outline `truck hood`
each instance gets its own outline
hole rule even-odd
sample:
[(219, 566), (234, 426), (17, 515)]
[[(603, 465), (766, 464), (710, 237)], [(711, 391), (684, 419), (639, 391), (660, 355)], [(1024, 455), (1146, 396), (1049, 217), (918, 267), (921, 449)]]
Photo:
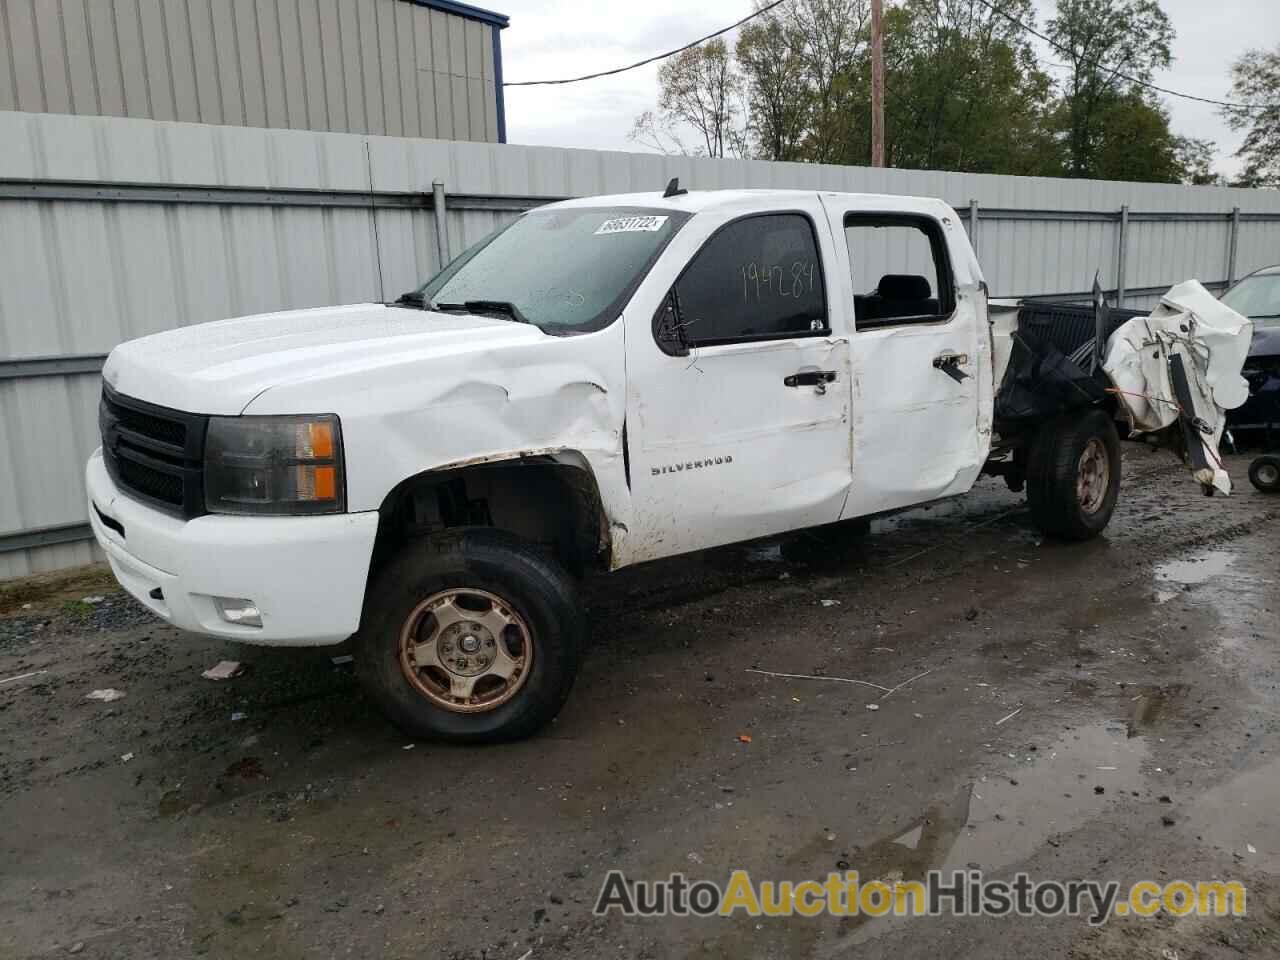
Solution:
[(106, 382), (122, 394), (162, 406), (197, 413), (237, 415), (256, 397), (270, 388), (319, 376), (331, 377), (346, 369), (367, 371), (382, 364), (401, 363), (415, 355), (424, 359), (547, 339), (538, 328), (497, 318), (430, 312), (372, 303), (255, 315), (179, 328), (124, 343), (110, 353), (102, 373)]

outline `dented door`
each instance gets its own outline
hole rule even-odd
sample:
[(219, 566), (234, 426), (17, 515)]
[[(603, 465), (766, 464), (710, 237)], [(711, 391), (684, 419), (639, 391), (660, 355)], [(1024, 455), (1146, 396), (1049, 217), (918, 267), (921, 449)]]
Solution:
[(990, 401), (989, 350), (981, 335), (985, 309), (975, 261), (952, 210), (939, 203), (914, 209), (875, 210), (875, 197), (824, 198), (833, 234), (846, 242), (837, 244), (842, 276), (848, 278), (846, 314), (853, 331), (850, 336), (853, 441), (852, 486), (843, 517), (863, 516), (966, 492), (978, 476), (989, 445), (989, 424), (980, 411)]

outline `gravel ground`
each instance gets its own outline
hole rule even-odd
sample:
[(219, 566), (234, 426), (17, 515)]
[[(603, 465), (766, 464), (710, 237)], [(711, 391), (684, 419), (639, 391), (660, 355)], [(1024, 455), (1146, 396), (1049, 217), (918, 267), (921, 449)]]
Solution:
[[(1276, 546), (1280, 503), (1247, 487), (1245, 458), (1230, 460), (1237, 495), (1206, 500), (1175, 463), (1131, 448), (1120, 510), (1104, 539), (1074, 547), (1041, 541), (1017, 496), (988, 480), (966, 499), (882, 521), (850, 555), (790, 563), (772, 543), (713, 551), (585, 583), (594, 645), (568, 707), (546, 733), (525, 743), (472, 750), (406, 741), (363, 700), (339, 649), (287, 651), (241, 647), (172, 630), (113, 587), (65, 585), (50, 597), (10, 600), (0, 626), (0, 957), (366, 956), (533, 960), (541, 958), (1067, 956), (1080, 958), (1280, 956), (1280, 773)], [(820, 878), (845, 864), (866, 876), (911, 878), (930, 868), (975, 865), (990, 877), (1239, 879), (1250, 887), (1245, 918), (1114, 920), (1097, 929), (1080, 919), (781, 920), (593, 917), (590, 908), (610, 867), (650, 880), (675, 872), (722, 882), (738, 866), (760, 879)], [(218, 683), (199, 674), (223, 658), (245, 661), (245, 675)], [(890, 696), (859, 684), (773, 677), (754, 670), (854, 679), (897, 690)], [(105, 687), (125, 693), (112, 703), (85, 699)]]

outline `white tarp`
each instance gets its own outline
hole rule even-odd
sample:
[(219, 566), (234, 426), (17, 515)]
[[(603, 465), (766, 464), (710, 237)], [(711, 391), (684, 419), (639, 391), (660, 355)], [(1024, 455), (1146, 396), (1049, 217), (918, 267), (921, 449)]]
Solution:
[(1200, 438), (1210, 467), (1194, 474), (1199, 482), (1228, 494), (1232, 487), (1217, 452), (1225, 424), (1225, 411), (1242, 405), (1249, 396), (1249, 386), (1240, 374), (1252, 340), (1252, 323), (1219, 301), (1195, 279), (1172, 286), (1149, 316), (1132, 319), (1119, 328), (1108, 341), (1104, 368), (1117, 390), (1136, 433), (1159, 431), (1179, 421), (1179, 408), (1170, 376), (1169, 357), (1181, 354), (1195, 406), (1195, 416), (1204, 423)]

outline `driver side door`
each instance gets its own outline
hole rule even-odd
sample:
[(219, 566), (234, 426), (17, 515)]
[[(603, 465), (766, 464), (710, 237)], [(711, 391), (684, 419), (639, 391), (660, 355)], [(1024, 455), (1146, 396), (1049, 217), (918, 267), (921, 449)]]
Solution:
[(816, 197), (798, 208), (725, 219), (704, 241), (669, 288), (655, 316), (635, 316), (627, 331), (627, 419), (633, 511), (630, 562), (681, 553), (837, 520), (849, 489), (851, 466), (849, 354), (847, 338), (832, 329), (826, 270), (830, 241)]

